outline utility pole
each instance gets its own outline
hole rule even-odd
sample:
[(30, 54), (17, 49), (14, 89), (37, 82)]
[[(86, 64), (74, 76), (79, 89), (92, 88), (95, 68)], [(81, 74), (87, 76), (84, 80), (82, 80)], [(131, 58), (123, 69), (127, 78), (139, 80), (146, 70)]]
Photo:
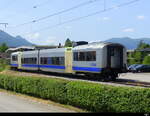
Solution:
[[(4, 25), (5, 27), (6, 28), (8, 24), (9, 23), (0, 23), (0, 25)], [(2, 30), (3, 30), (3, 29), (2, 28)]]
[(6, 28), (8, 24), (9, 23), (0, 23), (0, 25), (4, 25), (5, 27)]
[(104, 12), (106, 9), (106, 0), (104, 0)]

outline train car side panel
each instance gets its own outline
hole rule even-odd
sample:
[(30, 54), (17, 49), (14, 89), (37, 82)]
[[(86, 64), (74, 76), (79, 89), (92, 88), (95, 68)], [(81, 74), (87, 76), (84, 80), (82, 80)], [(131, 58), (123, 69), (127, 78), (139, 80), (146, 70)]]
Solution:
[(100, 73), (101, 71), (101, 65), (102, 67), (101, 59), (102, 61), (101, 49), (86, 49), (84, 50), (74, 50), (74, 55), (73, 66), (73, 70), (76, 72), (82, 72), (87, 73), (85, 72), (92, 73)]
[(22, 55), (22, 60), (21, 58), (22, 65), (20, 69), (27, 70), (29, 70), (38, 71), (39, 67), (38, 62), (39, 58), (38, 60), (38, 51), (29, 51), (27, 52), (23, 52)]
[(66, 70), (65, 63), (65, 49), (59, 48), (58, 49), (54, 49), (42, 50), (40, 51), (39, 60), (39, 66), (41, 71), (50, 72), (66, 73), (65, 72), (65, 68)]

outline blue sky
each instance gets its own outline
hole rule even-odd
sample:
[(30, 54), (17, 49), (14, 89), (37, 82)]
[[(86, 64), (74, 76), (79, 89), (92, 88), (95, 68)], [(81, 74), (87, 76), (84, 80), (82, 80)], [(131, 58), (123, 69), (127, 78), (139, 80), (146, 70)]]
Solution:
[[(90, 0), (0, 0), (0, 23), (6, 22), (10, 24), (8, 26), (5, 30), (4, 26), (0, 25), (0, 29), (5, 31), (14, 36), (20, 35), (25, 38), (29, 41), (36, 44), (41, 45), (49, 45), (61, 43), (63, 44), (67, 38), (76, 41), (87, 41), (91, 42), (96, 41), (103, 41), (115, 37), (127, 37), (137, 38), (146, 37), (150, 37), (150, 9), (149, 4), (150, 6), (150, 0), (141, 0), (137, 2), (124, 7), (116, 8), (110, 11), (105, 12), (74, 22), (68, 23), (52, 28), (41, 30), (47, 27), (50, 27), (56, 24), (70, 20), (78, 17), (85, 16), (91, 13), (105, 9), (104, 8), (104, 0), (98, 0), (98, 1), (81, 7), (65, 13), (43, 20), (39, 22), (16, 27), (14, 26), (21, 24), (32, 21), (37, 19), (72, 7)], [(120, 4), (128, 2), (134, 0), (106, 0), (106, 8), (114, 7)], [(32, 7), (37, 6), (37, 9)]]

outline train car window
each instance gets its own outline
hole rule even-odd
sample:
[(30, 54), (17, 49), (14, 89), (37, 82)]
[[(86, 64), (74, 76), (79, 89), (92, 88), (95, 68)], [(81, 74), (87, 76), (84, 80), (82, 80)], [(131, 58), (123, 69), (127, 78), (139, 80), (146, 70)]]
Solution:
[(43, 58), (40, 58), (40, 64), (43, 64)]
[(115, 54), (115, 49), (113, 48), (110, 49), (111, 55), (112, 56), (116, 55)]
[(84, 52), (80, 52), (79, 55), (79, 61), (86, 61), (86, 53)]
[(40, 63), (43, 64), (43, 65), (48, 63), (48, 58), (44, 57), (40, 58)]
[(18, 57), (16, 56), (12, 56), (12, 61), (18, 61)]
[(65, 58), (63, 57), (46, 57), (48, 58), (44, 57), (46, 58), (41, 58), (41, 64), (46, 65), (44, 64), (53, 65), (64, 65), (65, 63), (64, 64), (65, 60), (64, 62)]
[(96, 51), (93, 51), (89, 52), (75, 52), (74, 55), (74, 61), (96, 61)]
[(52, 65), (55, 65), (56, 63), (56, 61), (54, 57), (52, 57)]
[(86, 61), (96, 61), (96, 51), (91, 51), (93, 52), (86, 52)]
[(44, 64), (48, 64), (48, 58), (44, 57), (42, 57), (41, 60), (41, 64), (46, 65)]
[(79, 59), (78, 52), (74, 52), (74, 61), (79, 61)]
[(51, 65), (52, 63), (52, 59), (50, 57), (46, 60), (48, 60), (47, 64)]
[(21, 60), (23, 64), (37, 64), (37, 58), (22, 58)]
[(86, 61), (91, 61), (91, 52), (87, 52), (86, 55)]
[(91, 52), (92, 56), (92, 59), (90, 60), (95, 61), (96, 61), (96, 51), (92, 51), (94, 52)]
[(60, 65), (65, 65), (65, 58), (64, 57), (60, 57), (59, 59)]
[(56, 65), (60, 65), (60, 61), (59, 57), (56, 57)]

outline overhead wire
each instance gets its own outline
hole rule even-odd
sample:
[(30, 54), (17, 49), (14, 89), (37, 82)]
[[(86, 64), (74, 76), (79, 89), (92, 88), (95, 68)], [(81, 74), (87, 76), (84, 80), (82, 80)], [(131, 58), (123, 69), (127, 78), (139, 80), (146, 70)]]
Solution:
[(37, 8), (45, 5), (49, 2), (51, 1), (49, 0), (46, 1), (41, 3), (33, 6), (33, 8)]
[[(104, 12), (110, 11), (114, 9), (122, 7), (135, 3), (139, 1), (142, 1), (140, 0), (132, 0), (132, 1), (124, 3), (117, 5), (114, 7), (115, 6), (108, 8), (106, 8), (102, 10), (96, 12), (83, 16), (79, 17), (66, 21), (60, 23), (50, 26), (49, 26), (45, 28), (34, 31), (34, 32), (38, 32), (46, 30), (57, 27), (61, 25), (62, 25), (73, 22), (78, 21), (82, 19), (86, 19), (85, 18), (93, 16)], [(32, 34), (30, 33), (25, 33), (28, 34)]]
[(84, 2), (72, 7), (58, 12), (51, 14), (47, 16), (42, 17), (31, 21), (20, 24), (14, 27), (18, 27), (23, 26), (29, 24), (38, 22), (49, 18), (55, 16), (68, 12), (83, 6), (94, 3), (95, 2), (101, 1), (99, 0), (91, 0)]

